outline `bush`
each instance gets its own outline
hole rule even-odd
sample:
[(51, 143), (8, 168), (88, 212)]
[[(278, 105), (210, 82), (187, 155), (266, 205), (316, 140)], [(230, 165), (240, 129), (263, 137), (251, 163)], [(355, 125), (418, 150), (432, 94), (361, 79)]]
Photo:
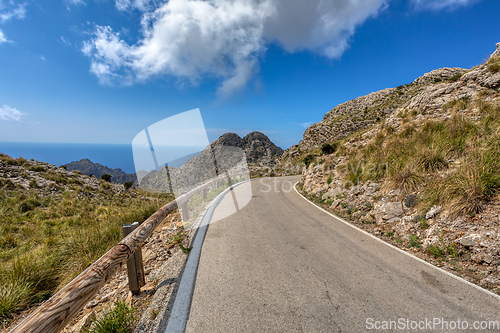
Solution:
[(492, 73), (496, 73), (500, 72), (500, 57), (491, 57), (487, 62), (487, 66), (488, 70)]
[(455, 82), (459, 80), (463, 75), (462, 73), (458, 73), (454, 75), (447, 80), (449, 82)]
[(128, 181), (123, 184), (125, 188), (126, 189), (130, 189), (132, 186), (134, 184), (130, 181)]
[(321, 148), (322, 154), (323, 155), (328, 155), (333, 153), (336, 151), (337, 145), (336, 143), (332, 144), (326, 143), (324, 144), (323, 144)]
[(105, 174), (101, 176), (101, 179), (107, 182), (110, 182), (110, 180), (112, 177), (112, 176), (108, 174)]
[(419, 236), (414, 235), (410, 235), (409, 238), (409, 247), (412, 248), (421, 248), (422, 246), (418, 237)]
[(436, 258), (440, 258), (444, 256), (444, 253), (441, 248), (437, 245), (432, 245), (427, 248), (427, 251)]
[(317, 156), (311, 154), (307, 155), (303, 160), (303, 162), (305, 165), (307, 169), (311, 163), (317, 158), (315, 157)]
[(91, 329), (84, 329), (84, 332), (91, 333), (131, 333), (133, 330), (133, 326), (136, 320), (136, 319), (133, 313), (134, 310), (130, 307), (124, 302), (119, 301), (115, 303), (115, 307), (109, 312), (103, 316), (95, 320), (91, 325)]

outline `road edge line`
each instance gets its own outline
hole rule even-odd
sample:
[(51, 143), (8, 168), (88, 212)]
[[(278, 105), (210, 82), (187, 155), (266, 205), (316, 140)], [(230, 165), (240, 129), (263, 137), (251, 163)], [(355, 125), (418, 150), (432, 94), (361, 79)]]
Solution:
[(473, 283), (466, 280), (461, 277), (451, 273), (420, 258), (397, 247), (387, 242), (356, 226), (342, 218), (332, 213), (317, 205), (308, 199), (298, 191), (296, 187), (299, 182), (296, 182), (293, 187), (296, 193), (309, 203), (320, 210), (343, 223), (351, 227), (392, 248), (420, 262), (458, 280), (467, 284), (496, 298), (500, 301), (500, 296)]
[(179, 288), (175, 298), (174, 303), (170, 312), (166, 327), (164, 333), (185, 332), (186, 327), (190, 311), (192, 299), (196, 283), (197, 272), (203, 244), (211, 219), (216, 208), (224, 196), (234, 188), (248, 182), (252, 182), (252, 178), (230, 186), (216, 197), (205, 212), (191, 245), (192, 249), (189, 254), (185, 267), (179, 282)]

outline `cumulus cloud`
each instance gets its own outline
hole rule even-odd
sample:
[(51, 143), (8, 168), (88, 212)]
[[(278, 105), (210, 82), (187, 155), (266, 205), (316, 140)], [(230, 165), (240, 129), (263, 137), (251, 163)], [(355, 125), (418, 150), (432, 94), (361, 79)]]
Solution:
[(25, 115), (18, 110), (7, 105), (2, 106), (4, 107), (0, 107), (0, 120), (11, 121), (21, 121), (24, 116)]
[(463, 6), (466, 6), (481, 0), (412, 0), (413, 6), (418, 10), (433, 10), (452, 9)]
[(154, 8), (143, 12), (141, 36), (137, 43), (129, 45), (110, 26), (96, 26), (91, 39), (85, 42), (82, 50), (91, 60), (91, 71), (104, 83), (121, 82), (128, 84), (160, 76), (170, 76), (195, 84), (208, 77), (220, 80), (219, 94), (225, 96), (244, 87), (259, 68), (259, 57), (264, 54), (268, 43), (276, 43), (289, 52), (306, 50), (331, 58), (340, 57), (347, 47), (355, 29), (370, 17), (377, 15), (386, 5), (386, 0), (205, 0), (172, 0), (162, 3), (146, 0), (116, 0), (117, 8)]

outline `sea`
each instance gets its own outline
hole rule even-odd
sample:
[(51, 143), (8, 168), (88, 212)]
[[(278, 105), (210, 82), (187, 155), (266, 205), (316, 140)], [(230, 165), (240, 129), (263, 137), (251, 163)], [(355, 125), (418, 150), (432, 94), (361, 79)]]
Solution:
[(99, 163), (110, 168), (118, 168), (128, 173), (135, 173), (135, 168), (131, 144), (94, 144), (72, 143), (48, 143), (8, 142), (0, 142), (0, 152), (15, 158), (22, 157), (28, 160), (33, 159), (39, 161), (46, 162), (58, 166), (86, 158), (95, 163)]

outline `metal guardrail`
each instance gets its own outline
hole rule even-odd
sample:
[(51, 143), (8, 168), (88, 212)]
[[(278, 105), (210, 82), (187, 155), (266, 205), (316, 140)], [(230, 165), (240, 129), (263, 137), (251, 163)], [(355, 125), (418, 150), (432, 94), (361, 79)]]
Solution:
[(187, 211), (187, 203), (189, 198), (202, 191), (206, 198), (206, 189), (214, 183), (219, 186), (220, 182), (224, 181), (226, 177), (218, 177), (180, 196), (162, 207), (95, 262), (48, 300), (42, 304), (22, 322), (12, 329), (9, 333), (44, 332), (60, 332), (70, 321), (97, 293), (111, 278), (122, 265), (127, 262), (146, 240), (169, 214), (177, 208), (180, 201), (183, 218), (188, 218)]

